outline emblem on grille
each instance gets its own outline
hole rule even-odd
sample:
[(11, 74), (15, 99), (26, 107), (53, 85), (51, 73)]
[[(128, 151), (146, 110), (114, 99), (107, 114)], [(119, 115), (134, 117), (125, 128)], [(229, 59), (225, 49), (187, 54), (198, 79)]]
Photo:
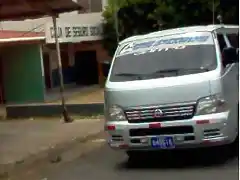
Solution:
[(164, 116), (163, 115), (163, 111), (159, 109), (156, 109), (154, 112), (154, 117), (157, 118)]

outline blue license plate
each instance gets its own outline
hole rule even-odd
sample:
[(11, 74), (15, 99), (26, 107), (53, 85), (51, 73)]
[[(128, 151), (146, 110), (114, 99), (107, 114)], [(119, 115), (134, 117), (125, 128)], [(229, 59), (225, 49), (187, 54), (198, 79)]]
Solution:
[(174, 140), (173, 137), (171, 137), (167, 136), (169, 137), (152, 137), (151, 140), (151, 145), (153, 148), (166, 149), (171, 149), (175, 148)]

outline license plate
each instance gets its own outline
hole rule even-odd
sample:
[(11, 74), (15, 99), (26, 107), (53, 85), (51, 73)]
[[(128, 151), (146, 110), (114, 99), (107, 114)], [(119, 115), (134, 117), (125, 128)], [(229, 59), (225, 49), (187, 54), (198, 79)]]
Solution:
[(151, 145), (153, 148), (166, 149), (171, 149), (175, 148), (174, 140), (173, 137), (171, 137), (167, 136), (169, 137), (152, 137), (151, 140)]

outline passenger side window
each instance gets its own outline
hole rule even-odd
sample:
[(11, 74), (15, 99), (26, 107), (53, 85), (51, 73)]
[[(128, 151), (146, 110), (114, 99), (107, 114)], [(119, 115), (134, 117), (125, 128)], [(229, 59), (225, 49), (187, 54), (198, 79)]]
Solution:
[(231, 46), (235, 48), (239, 48), (239, 34), (228, 34), (227, 36), (230, 42)]
[(224, 36), (222, 34), (218, 34), (217, 37), (220, 48), (221, 52), (222, 52), (225, 47), (227, 47), (226, 43), (224, 39)]
[[(227, 47), (226, 41), (225, 40), (223, 34), (217, 34), (217, 37), (220, 48), (221, 53), (222, 53), (224, 48)], [(224, 64), (224, 59), (222, 56), (221, 59), (224, 69), (226, 66), (224, 65), (225, 63)]]

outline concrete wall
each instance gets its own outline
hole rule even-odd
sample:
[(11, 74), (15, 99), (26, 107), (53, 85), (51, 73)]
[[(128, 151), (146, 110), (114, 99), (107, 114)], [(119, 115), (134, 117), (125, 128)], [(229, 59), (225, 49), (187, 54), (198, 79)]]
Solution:
[(42, 66), (40, 50), (40, 46), (37, 44), (31, 44), (29, 45), (17, 45), (5, 48), (2, 53), (3, 62), (3, 66), (4, 72), (3, 71), (4, 81), (4, 88), (7, 104), (17, 104), (31, 102), (44, 102), (44, 83)]
[[(95, 50), (97, 54), (97, 59), (99, 63), (100, 63), (107, 60), (111, 60), (111, 57), (109, 57), (107, 52), (103, 47), (101, 43), (101, 41), (93, 41), (93, 42), (86, 43), (88, 42), (82, 43), (76, 43), (68, 44), (67, 46), (63, 46), (66, 48), (61, 48), (62, 50), (67, 51), (68, 51), (68, 66), (66, 67), (63, 66), (62, 69), (63, 67), (64, 80), (65, 84), (74, 83), (75, 81), (73, 75), (74, 77), (75, 53), (77, 51), (82, 51)], [(51, 75), (52, 87), (54, 87), (58, 86), (59, 82), (57, 66), (57, 57), (56, 52), (54, 49), (46, 48), (45, 47), (44, 52), (49, 54), (50, 56), (50, 71), (52, 72)], [(100, 68), (99, 71), (101, 71)]]

